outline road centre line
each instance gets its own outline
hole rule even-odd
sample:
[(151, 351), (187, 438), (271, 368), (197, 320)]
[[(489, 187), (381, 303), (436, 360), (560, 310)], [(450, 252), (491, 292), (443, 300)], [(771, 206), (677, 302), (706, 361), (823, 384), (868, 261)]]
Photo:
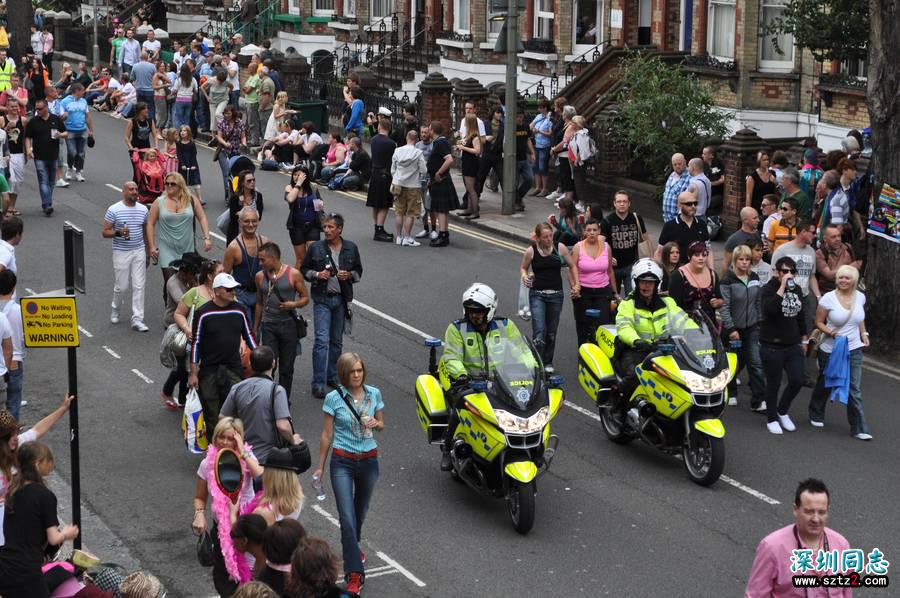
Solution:
[(31, 295), (35, 295), (37, 294), (33, 289), (26, 287), (25, 286), (25, 291)]
[(745, 485), (723, 474), (719, 479), (724, 482), (729, 484), (771, 505), (777, 505), (781, 504), (779, 501)]
[(876, 367), (871, 366), (863, 362), (862, 368), (875, 374), (884, 376), (895, 380), (900, 381), (900, 376), (886, 369), (880, 369)]
[(383, 552), (377, 551), (377, 556), (390, 565), (392, 565), (398, 571), (419, 587), (426, 587), (425, 583), (415, 576), (396, 561)]
[(131, 372), (132, 372), (138, 377), (144, 381), (148, 384), (152, 384), (155, 382), (149, 378), (137, 369), (132, 369)]
[(209, 232), (210, 236), (211, 236), (223, 242), (227, 242), (227, 239), (223, 236), (217, 233), (210, 230)]
[(410, 332), (419, 336), (425, 339), (430, 339), (434, 337), (387, 314), (360, 301), (354, 298), (354, 299), (351, 305), (359, 307)]
[(366, 569), (365, 576), (368, 581), (368, 579), (385, 575), (400, 573), (400, 571), (390, 566), (388, 569), (380, 571), (372, 572)]
[(103, 345), (102, 348), (103, 349), (111, 356), (116, 359), (121, 359), (121, 356), (106, 345)]
[(318, 504), (314, 504), (312, 507), (314, 511), (315, 511), (321, 515), (325, 518), (331, 523), (335, 526), (339, 528), (340, 524), (339, 520), (333, 516), (327, 511)]
[(109, 183), (105, 183), (107, 187), (112, 189), (117, 192), (121, 193), (123, 189)]
[(92, 334), (80, 325), (78, 325), (78, 329), (82, 334), (88, 338), (92, 338), (94, 334)]

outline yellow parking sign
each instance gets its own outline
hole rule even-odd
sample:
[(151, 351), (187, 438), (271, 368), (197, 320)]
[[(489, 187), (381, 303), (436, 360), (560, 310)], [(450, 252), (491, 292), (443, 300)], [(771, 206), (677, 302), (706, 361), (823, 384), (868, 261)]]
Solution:
[(26, 347), (60, 348), (65, 347), (79, 347), (79, 341), (76, 302), (74, 297), (38, 297), (21, 299), (21, 311)]

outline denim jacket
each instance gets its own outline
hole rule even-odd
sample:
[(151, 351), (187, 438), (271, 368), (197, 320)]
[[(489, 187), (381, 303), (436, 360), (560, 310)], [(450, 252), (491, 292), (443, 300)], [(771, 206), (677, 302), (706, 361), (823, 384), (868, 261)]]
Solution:
[[(325, 269), (329, 262), (330, 251), (326, 240), (319, 240), (310, 245), (305, 256), (301, 267), (301, 271), (304, 278), (311, 283), (311, 297), (314, 302), (322, 303), (326, 301), (327, 281), (316, 278), (317, 273)], [(338, 269), (350, 272), (352, 276), (350, 280), (340, 281), (341, 292), (345, 302), (349, 304), (353, 299), (353, 283), (358, 282), (362, 275), (363, 270), (360, 256), (356, 243), (343, 239), (338, 261)]]

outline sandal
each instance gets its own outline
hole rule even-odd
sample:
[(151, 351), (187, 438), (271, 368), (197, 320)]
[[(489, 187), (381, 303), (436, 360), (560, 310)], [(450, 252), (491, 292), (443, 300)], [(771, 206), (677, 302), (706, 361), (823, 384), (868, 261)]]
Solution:
[(163, 393), (160, 393), (160, 395), (164, 400), (164, 407), (171, 411), (178, 411), (178, 404), (174, 398)]

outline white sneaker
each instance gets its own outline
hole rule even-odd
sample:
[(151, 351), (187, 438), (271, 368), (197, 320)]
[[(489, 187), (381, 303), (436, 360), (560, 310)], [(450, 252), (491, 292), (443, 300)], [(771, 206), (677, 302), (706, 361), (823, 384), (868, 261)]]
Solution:
[(732, 406), (736, 406), (738, 403), (736, 397), (732, 396), (731, 395), (728, 399), (727, 405)]
[(74, 177), (73, 170), (67, 168), (65, 174), (65, 180), (69, 181), (73, 180)]
[(551, 365), (553, 364), (549, 364), (545, 365), (544, 370), (546, 374), (554, 374), (555, 372), (555, 368)]
[(547, 200), (554, 201), (558, 199), (564, 195), (565, 194), (558, 192), (560, 191), (553, 191), (553, 192), (546, 196), (545, 197)]
[(116, 308), (112, 308), (110, 319), (111, 324), (118, 324), (120, 320), (119, 315), (119, 310)]
[(756, 412), (764, 412), (767, 410), (767, 406), (765, 401), (762, 401), (759, 406), (755, 408), (751, 408), (751, 411)]
[(860, 433), (853, 435), (854, 438), (865, 441), (870, 441), (874, 438), (871, 434), (865, 433)]
[(417, 239), (423, 239), (428, 237), (429, 235), (429, 230), (427, 229), (423, 229), (415, 235), (416, 240)]
[(139, 332), (145, 332), (149, 331), (149, 327), (141, 321), (136, 321), (132, 323), (132, 330)]
[(796, 430), (796, 427), (788, 415), (778, 415), (778, 419), (782, 428), (788, 432), (792, 432)]
[(770, 433), (778, 435), (781, 435), (783, 432), (780, 424), (776, 421), (777, 422), (771, 422), (767, 423), (767, 428)]
[(421, 243), (417, 241), (412, 237), (405, 237), (402, 242), (402, 246), (407, 247), (417, 247), (421, 245)]
[(438, 239), (439, 235), (438, 231), (434, 230), (432, 230), (430, 234), (430, 238), (431, 240), (435, 240)]
[(395, 244), (399, 246), (400, 245), (401, 245), (404, 239), (404, 237), (402, 237), (399, 233), (395, 235)]
[(823, 428), (825, 425), (823, 421), (811, 420), (810, 421), (811, 426), (818, 428)]
[(58, 187), (62, 188), (69, 187), (70, 183), (63, 178), (60, 178), (56, 180), (55, 186)]
[(75, 177), (78, 182), (85, 182), (86, 180), (84, 176), (83, 175), (82, 171), (76, 171), (76, 173)]

